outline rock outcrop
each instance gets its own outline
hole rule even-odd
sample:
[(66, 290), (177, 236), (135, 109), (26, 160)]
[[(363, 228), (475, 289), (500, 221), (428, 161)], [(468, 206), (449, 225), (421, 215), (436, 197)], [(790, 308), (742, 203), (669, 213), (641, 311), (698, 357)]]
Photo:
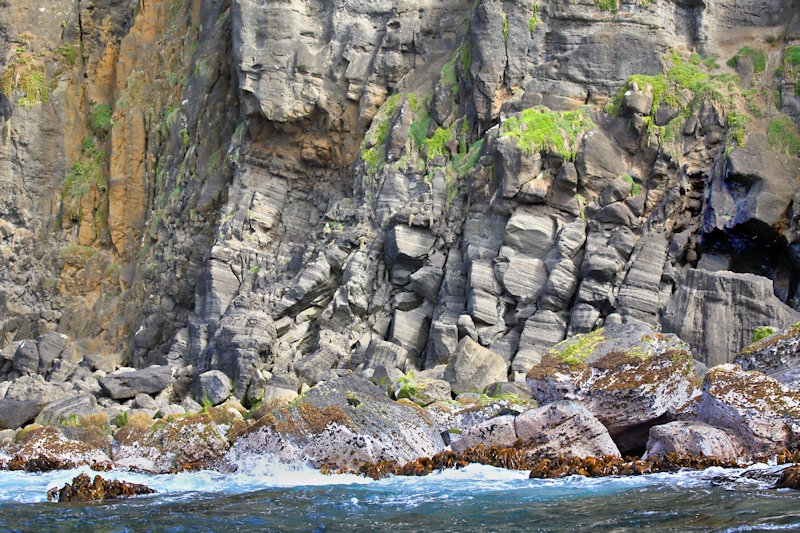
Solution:
[(604, 424), (623, 452), (645, 447), (649, 427), (676, 415), (688, 406), (698, 392), (690, 379), (692, 375), (692, 355), (676, 336), (657, 333), (643, 325), (616, 325), (570, 338), (554, 346), (544, 357), (539, 365), (533, 367), (527, 374), (527, 382), (531, 387), (533, 397), (541, 404), (569, 399), (579, 401)]

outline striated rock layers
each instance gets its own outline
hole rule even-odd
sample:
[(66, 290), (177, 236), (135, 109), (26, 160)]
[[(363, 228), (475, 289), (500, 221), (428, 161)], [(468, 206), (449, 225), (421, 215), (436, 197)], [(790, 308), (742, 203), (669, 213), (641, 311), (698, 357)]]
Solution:
[[(290, 402), (313, 386), (342, 379), (372, 380), (425, 406), (528, 377), (540, 404), (576, 399), (605, 427), (622, 453), (646, 447), (650, 426), (689, 416), (729, 429), (745, 415), (708, 385), (698, 408), (694, 372), (734, 359), (761, 325), (784, 329), (797, 321), (800, 212), (797, 208), (800, 14), (791, 0), (769, 0), (750, 10), (731, 0), (706, 3), (564, 0), (541, 3), (496, 0), (310, 1), (204, 0), (84, 3), (55, 0), (38, 11), (19, 0), (0, 12), (0, 425), (15, 430), (35, 420), (51, 423), (77, 416), (144, 417), (178, 415), (235, 400), (247, 408)], [(371, 441), (359, 460), (434, 455), (441, 437), (423, 430), (420, 445)], [(216, 428), (209, 451), (178, 460), (196, 462), (229, 446), (231, 439)], [(750, 448), (772, 449), (790, 437), (763, 443), (757, 429), (740, 427)], [(153, 450), (173, 449), (169, 434), (130, 437)], [(315, 408), (350, 405), (340, 395), (322, 396)], [(291, 434), (300, 450), (310, 444), (302, 427)], [(342, 421), (329, 443), (350, 435)], [(286, 412), (311, 404), (317, 389)]]

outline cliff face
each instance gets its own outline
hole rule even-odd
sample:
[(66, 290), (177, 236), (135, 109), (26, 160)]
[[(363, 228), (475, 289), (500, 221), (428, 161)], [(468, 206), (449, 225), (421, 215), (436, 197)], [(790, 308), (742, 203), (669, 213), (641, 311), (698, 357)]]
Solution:
[[(215, 367), (231, 377), (236, 397), (261, 398), (270, 387), (292, 390), (349, 370), (389, 365), (405, 370), (433, 368), (446, 362), (465, 335), (503, 356), (510, 379), (521, 378), (553, 343), (607, 324), (636, 321), (679, 334), (707, 364), (729, 361), (761, 324), (785, 325), (797, 320), (797, 205), (800, 54), (800, 11), (795, 1), (731, 2), (469, 1), (339, 2), (220, 0), (81, 2), (54, 0), (36, 8), (0, 1), (0, 255), (0, 371), (7, 381), (29, 372), (47, 374), (54, 360), (84, 361), (95, 369), (166, 364), (184, 378)], [(65, 334), (64, 348), (33, 371), (13, 362), (20, 342), (55, 331)]]

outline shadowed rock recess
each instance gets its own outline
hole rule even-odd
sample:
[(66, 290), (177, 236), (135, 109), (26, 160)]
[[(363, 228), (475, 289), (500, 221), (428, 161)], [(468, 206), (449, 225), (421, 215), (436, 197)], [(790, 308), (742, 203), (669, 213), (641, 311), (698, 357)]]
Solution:
[(165, 471), (219, 464), (224, 453), (273, 452), (286, 459), (310, 458), (317, 466), (358, 471), (366, 464), (397, 464), (480, 446), (524, 449), (529, 457), (596, 456), (690, 454), (747, 459), (797, 447), (800, 423), (797, 348), (800, 314), (800, 13), (794, 0), (683, 2), (668, 0), (344, 0), (339, 2), (238, 0), (50, 1), (38, 10), (22, 0), (8, 0), (0, 11), (0, 444), (18, 465), (96, 463)]

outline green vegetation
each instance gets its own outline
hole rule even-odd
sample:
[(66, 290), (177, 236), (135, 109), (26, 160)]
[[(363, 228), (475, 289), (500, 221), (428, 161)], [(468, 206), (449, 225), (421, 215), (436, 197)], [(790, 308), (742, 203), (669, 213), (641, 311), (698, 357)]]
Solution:
[(639, 195), (641, 191), (640, 185), (634, 182), (633, 178), (627, 174), (622, 175), (622, 179), (631, 185), (631, 196), (635, 197)]
[(16, 102), (25, 109), (29, 109), (38, 103), (48, 103), (50, 83), (46, 75), (45, 68), (39, 54), (29, 48), (28, 40), (32, 38), (30, 34), (25, 33), (21, 36), (22, 44), (16, 48), (15, 53), (9, 61), (6, 69), (0, 77), (0, 91), (10, 100), (15, 92), (21, 92), (23, 96)]
[(78, 53), (78, 49), (74, 46), (66, 44), (62, 44), (55, 50), (54, 54), (61, 56), (66, 63), (71, 67), (75, 66)]
[(415, 114), (412, 124), (409, 130), (409, 137), (413, 139), (417, 150), (422, 147), (427, 137), (427, 133), (431, 120), (428, 110), (428, 103), (429, 97), (426, 96), (421, 102), (417, 103), (416, 96), (411, 93), (409, 99)]
[(94, 255), (95, 251), (91, 247), (74, 244), (72, 245), (64, 246), (59, 249), (58, 252), (59, 257), (74, 256), (79, 256), (86, 259)]
[(602, 11), (606, 11), (614, 13), (617, 13), (619, 8), (618, 4), (618, 0), (594, 0), (596, 7)]
[(800, 66), (800, 46), (790, 46), (785, 49), (784, 55), (784, 61), (789, 64), (793, 66)]
[(736, 67), (740, 58), (745, 56), (752, 58), (755, 73), (763, 72), (766, 68), (766, 58), (763, 50), (750, 48), (749, 46), (745, 46), (738, 51), (727, 63), (730, 67)]
[(800, 149), (800, 136), (798, 136), (797, 126), (787, 117), (784, 117), (770, 121), (767, 131), (769, 145), (776, 151), (790, 155), (796, 155)]
[(76, 198), (83, 196), (88, 193), (92, 186), (96, 185), (99, 191), (105, 191), (107, 187), (107, 182), (104, 173), (106, 159), (106, 155), (105, 151), (97, 150), (95, 145), (91, 137), (87, 137), (84, 141), (82, 147), (82, 153), (80, 158), (73, 166), (67, 175), (62, 193), (62, 199), (67, 197)]
[(757, 342), (769, 337), (775, 334), (774, 328), (767, 326), (763, 326), (755, 329), (753, 333), (752, 342)]
[(59, 417), (58, 424), (60, 425), (72, 427), (79, 427), (81, 424), (77, 414), (73, 412), (68, 417), (64, 418)]
[(98, 104), (93, 109), (89, 121), (90, 129), (97, 135), (101, 137), (106, 135), (112, 124), (112, 108), (110, 104)]
[(746, 114), (734, 111), (728, 114), (727, 121), (728, 131), (731, 137), (735, 141), (737, 145), (742, 146), (744, 145), (744, 141), (745, 125), (749, 118)]
[(190, 138), (187, 130), (185, 129), (180, 129), (180, 134), (182, 137), (184, 148), (188, 148), (190, 144)]
[(127, 412), (123, 412), (121, 413), (115, 417), (114, 424), (115, 425), (120, 428), (123, 427), (128, 423), (128, 419)]
[[(563, 362), (570, 365), (573, 365), (585, 362), (587, 358), (594, 350), (599, 343), (604, 340), (604, 327), (586, 334), (576, 336), (562, 341), (551, 349), (548, 353), (561, 357)], [(560, 355), (554, 352), (562, 348), (563, 346), (563, 351)]]
[(427, 161), (430, 161), (434, 157), (438, 155), (442, 155), (446, 156), (445, 151), (445, 143), (454, 138), (454, 134), (455, 122), (449, 128), (445, 129), (439, 127), (430, 138), (426, 140), (424, 144), (427, 148)]
[(529, 20), (529, 29), (531, 34), (533, 34), (535, 30), (535, 26), (542, 23), (539, 17), (540, 4), (536, 1), (533, 6), (533, 16)]
[(507, 43), (509, 30), (508, 21), (508, 16), (507, 13), (504, 17), (503, 29), (504, 41), (506, 43)]
[(522, 111), (518, 116), (509, 117), (500, 127), (500, 137), (515, 137), (518, 141), (518, 146), (529, 154), (536, 150), (555, 150), (562, 154), (566, 160), (575, 160), (576, 142), (579, 133), (593, 129), (596, 125), (590, 120), (587, 108), (581, 108), (575, 111), (561, 113), (553, 112), (542, 105)]

